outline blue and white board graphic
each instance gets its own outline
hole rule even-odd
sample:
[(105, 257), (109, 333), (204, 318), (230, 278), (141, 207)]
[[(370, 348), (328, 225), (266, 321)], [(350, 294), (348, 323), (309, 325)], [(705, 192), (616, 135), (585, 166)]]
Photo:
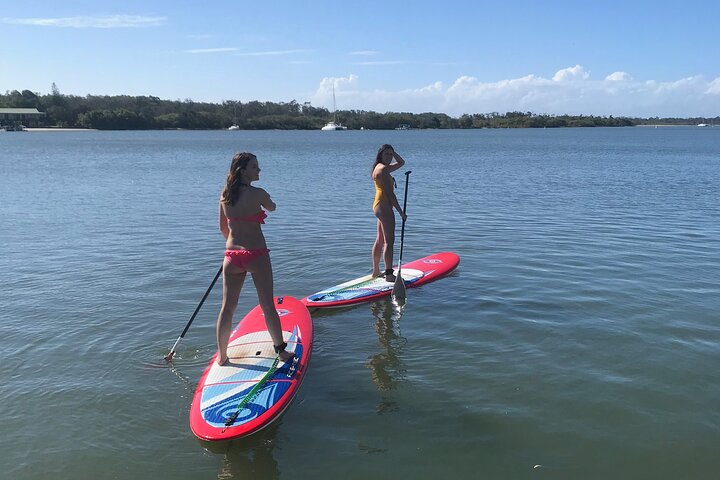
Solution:
[(231, 336), (227, 352), (229, 361), (224, 365), (217, 365), (214, 355), (202, 376), (194, 395), (190, 411), (190, 425), (194, 434), (203, 440), (225, 440), (249, 435), (265, 427), (277, 419), (290, 404), (296, 394), (309, 362), (312, 346), (312, 320), (306, 307), (296, 299), (289, 297), (279, 297), (275, 300), (282, 327), (284, 340), (287, 344), (286, 351), (294, 353), (294, 358), (282, 363), (274, 350), (272, 340), (266, 328), (263, 312), (258, 305), (242, 319)]
[[(310, 295), (301, 300), (308, 308), (341, 307), (377, 299), (391, 294), (395, 282), (388, 282), (382, 277), (374, 277), (366, 275), (320, 291)], [(455, 269), (459, 263), (459, 256), (451, 252), (442, 252), (419, 259), (402, 265), (401, 275), (405, 284), (408, 288), (417, 287), (446, 275)], [(393, 272), (398, 275), (397, 266)]]

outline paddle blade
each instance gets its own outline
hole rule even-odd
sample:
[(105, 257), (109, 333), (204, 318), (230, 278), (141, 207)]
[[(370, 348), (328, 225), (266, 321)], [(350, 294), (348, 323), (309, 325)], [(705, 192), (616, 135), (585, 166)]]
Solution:
[(399, 304), (404, 305), (406, 298), (406, 287), (404, 282), (402, 278), (401, 271), (402, 270), (398, 269), (395, 282), (392, 291), (392, 295)]

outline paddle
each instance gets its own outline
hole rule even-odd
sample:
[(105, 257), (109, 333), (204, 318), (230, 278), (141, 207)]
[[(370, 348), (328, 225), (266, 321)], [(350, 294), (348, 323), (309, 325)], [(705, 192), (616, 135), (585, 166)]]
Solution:
[[(399, 303), (404, 304), (406, 299), (406, 289), (405, 284), (401, 276), (401, 268), (404, 240), (404, 233), (406, 220), (403, 218), (401, 230), (401, 242), (397, 273), (395, 282), (392, 291), (392, 295)], [(405, 173), (406, 177), (404, 197), (403, 211), (406, 215), (407, 211), (407, 196), (410, 171)]]
[(185, 327), (168, 354), (163, 358), (167, 361), (172, 360), (175, 350), (179, 343), (186, 333), (194, 320), (201, 307), (217, 281), (222, 271), (222, 264), (212, 282), (205, 293)]

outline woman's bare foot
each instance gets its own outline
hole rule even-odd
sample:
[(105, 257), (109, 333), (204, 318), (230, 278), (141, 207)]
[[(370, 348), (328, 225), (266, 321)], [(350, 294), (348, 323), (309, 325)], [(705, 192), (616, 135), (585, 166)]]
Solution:
[(294, 357), (294, 354), (285, 350), (287, 346), (287, 342), (284, 342), (280, 345), (274, 345), (275, 354), (276, 352), (279, 358), (282, 362), (286, 362)]
[(217, 365), (222, 366), (223, 366), (228, 363), (228, 359), (229, 360), (227, 356), (221, 362), (221, 358), (219, 355), (216, 361)]
[(389, 269), (383, 273), (383, 274), (387, 282), (395, 282), (396, 278), (393, 272), (393, 270)]

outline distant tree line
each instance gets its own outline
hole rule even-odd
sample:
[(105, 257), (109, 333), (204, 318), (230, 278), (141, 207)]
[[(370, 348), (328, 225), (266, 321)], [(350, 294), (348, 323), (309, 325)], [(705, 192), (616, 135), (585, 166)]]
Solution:
[(622, 117), (584, 116), (535, 114), (531, 112), (521, 112), (516, 111), (503, 114), (498, 113), (463, 115), (459, 120), (460, 128), (548, 128), (571, 127), (587, 127), (632, 126), (638, 123), (633, 119)]
[[(107, 130), (182, 129), (225, 129), (234, 123), (242, 129), (316, 130), (332, 118), (330, 110), (296, 102), (225, 101), (221, 103), (196, 102), (191, 100), (165, 100), (152, 96), (100, 96), (96, 95), (78, 96), (61, 94), (53, 82), (50, 94), (43, 95), (26, 90), (21, 91), (13, 90), (0, 95), (0, 108), (35, 108), (46, 113), (44, 120), (46, 126), (88, 128)], [(541, 128), (648, 125), (657, 124), (680, 125), (694, 125), (699, 123), (720, 124), (720, 118), (641, 118), (534, 114), (530, 112), (467, 114), (454, 118), (442, 113), (423, 113), (419, 114), (392, 112), (381, 113), (358, 110), (337, 111), (338, 120), (350, 129), (394, 129), (403, 124), (417, 129), (471, 128)]]

